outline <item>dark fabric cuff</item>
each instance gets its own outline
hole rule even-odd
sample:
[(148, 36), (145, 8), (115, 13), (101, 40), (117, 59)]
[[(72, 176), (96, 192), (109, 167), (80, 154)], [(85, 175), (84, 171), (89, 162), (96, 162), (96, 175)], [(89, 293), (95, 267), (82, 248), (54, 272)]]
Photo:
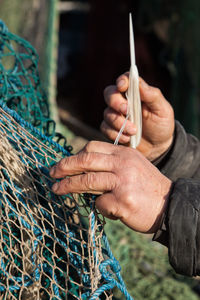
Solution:
[(160, 228), (158, 230), (154, 235), (152, 240), (158, 242), (163, 245), (167, 247), (168, 247), (168, 242), (169, 238), (167, 224), (167, 216), (164, 212), (163, 217)]
[(160, 227), (154, 235), (152, 240), (158, 242), (163, 245), (167, 247), (169, 246), (169, 236), (168, 219), (168, 213), (170, 202), (170, 196), (173, 192), (174, 187), (174, 183), (173, 182), (171, 188), (167, 205), (166, 209), (162, 216)]
[(176, 272), (185, 275), (191, 276), (195, 276), (200, 274), (200, 227), (199, 213), (200, 205), (200, 181), (192, 179), (178, 179), (174, 185), (173, 191), (170, 197), (170, 202), (168, 210), (167, 223), (169, 256), (169, 260)]
[(181, 124), (176, 120), (175, 125), (174, 140), (169, 150), (165, 153), (164, 153), (162, 157), (156, 161), (154, 163), (159, 170), (166, 176), (175, 182), (179, 178), (187, 177), (188, 178), (192, 178), (195, 173), (200, 167), (200, 141), (195, 137), (189, 134), (187, 134)]
[(163, 215), (163, 219), (160, 228), (154, 235), (153, 240), (162, 244), (169, 248), (169, 261), (176, 272), (183, 275), (192, 276), (200, 275), (200, 209), (200, 181), (193, 179), (178, 179), (173, 185), (170, 193), (168, 207), (166, 211)]

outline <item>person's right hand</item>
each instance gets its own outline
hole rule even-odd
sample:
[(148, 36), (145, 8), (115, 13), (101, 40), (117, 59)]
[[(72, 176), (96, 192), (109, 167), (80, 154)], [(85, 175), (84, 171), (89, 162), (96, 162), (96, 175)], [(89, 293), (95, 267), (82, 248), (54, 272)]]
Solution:
[(133, 230), (146, 233), (154, 233), (159, 229), (162, 219), (163, 214), (167, 208), (172, 182), (165, 176), (140, 153), (136, 150), (128, 147), (120, 146), (116, 146), (109, 143), (93, 141), (87, 144), (78, 154), (70, 157), (65, 157), (50, 170), (50, 176), (61, 180), (55, 183), (52, 188), (53, 192), (59, 195), (65, 195), (69, 193), (90, 193), (98, 195), (95, 201), (96, 207), (102, 215), (114, 220), (118, 219)]
[[(174, 113), (172, 108), (168, 101), (164, 97), (159, 89), (148, 85), (141, 77), (140, 79), (140, 93), (142, 104), (142, 138), (140, 143), (137, 148), (146, 158), (152, 161), (154, 160), (164, 153), (170, 146), (173, 140), (174, 126)], [(109, 86), (105, 89), (104, 94), (105, 101), (108, 106), (104, 112), (104, 120), (101, 125), (101, 130), (107, 137), (113, 141), (115, 140), (121, 127), (122, 127), (127, 111), (127, 101), (124, 95), (128, 88), (129, 82), (128, 73), (122, 75), (118, 78), (115, 86)], [(137, 129), (135, 125), (129, 121), (127, 121), (124, 131), (119, 141), (122, 144), (127, 144), (130, 140), (130, 136), (135, 134)]]

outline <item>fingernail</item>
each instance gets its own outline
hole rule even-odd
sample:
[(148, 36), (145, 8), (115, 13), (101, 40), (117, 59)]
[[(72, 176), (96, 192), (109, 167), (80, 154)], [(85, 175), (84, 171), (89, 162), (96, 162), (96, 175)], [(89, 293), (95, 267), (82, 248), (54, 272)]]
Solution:
[(52, 186), (52, 190), (55, 194), (59, 188), (59, 183), (58, 182), (56, 183)]
[(127, 133), (131, 135), (134, 135), (136, 132), (136, 128), (129, 126), (131, 127), (127, 127)]
[(121, 79), (121, 80), (117, 82), (117, 86), (118, 88), (122, 88), (125, 84), (125, 80), (123, 79)]
[(56, 169), (54, 165), (50, 170), (49, 173), (51, 177), (53, 177), (55, 173), (55, 169)]
[(127, 114), (127, 105), (128, 104), (125, 103), (121, 104), (120, 109), (121, 113), (125, 115)]

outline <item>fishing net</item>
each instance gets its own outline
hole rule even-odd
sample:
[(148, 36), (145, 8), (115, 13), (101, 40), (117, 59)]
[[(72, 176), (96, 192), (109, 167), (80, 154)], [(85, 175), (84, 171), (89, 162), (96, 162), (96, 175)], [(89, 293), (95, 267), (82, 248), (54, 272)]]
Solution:
[(112, 299), (112, 289), (117, 286), (128, 299), (132, 299), (128, 293), (121, 277), (119, 264), (112, 254), (103, 229), (105, 222), (103, 218), (95, 209), (95, 198), (91, 195), (75, 195), (57, 196), (51, 192), (51, 186), (55, 181), (49, 177), (49, 168), (64, 156), (71, 156), (71, 147), (66, 145), (66, 139), (55, 131), (55, 122), (49, 118), (47, 99), (41, 88), (37, 68), (38, 58), (36, 52), (28, 42), (10, 33), (2, 21), (0, 21), (0, 181), (0, 299)]

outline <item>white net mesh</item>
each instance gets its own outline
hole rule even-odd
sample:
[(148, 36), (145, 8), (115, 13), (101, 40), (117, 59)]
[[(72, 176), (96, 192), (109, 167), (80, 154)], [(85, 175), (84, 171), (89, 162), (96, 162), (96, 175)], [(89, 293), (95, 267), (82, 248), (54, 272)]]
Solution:
[(50, 166), (60, 159), (59, 150), (55, 145), (50, 146), (49, 141), (38, 137), (35, 132), (32, 134), (18, 124), (18, 123), (0, 107), (0, 176), (1, 180), (0, 189), (1, 206), (0, 241), (1, 262), (0, 269), (0, 291), (5, 299), (69, 299), (86, 299), (103, 283), (99, 269), (99, 265), (103, 259), (101, 243), (103, 226), (103, 222), (97, 215), (93, 230), (91, 229), (92, 223), (89, 201), (85, 198), (69, 195), (62, 197), (54, 195), (51, 190), (52, 180), (48, 174)]
[(104, 220), (95, 209), (94, 198), (90, 195), (79, 196), (75, 195), (57, 196), (51, 192), (51, 187), (54, 182), (49, 175), (49, 168), (64, 156), (70, 155), (71, 147), (66, 144), (66, 139), (55, 131), (55, 122), (49, 118), (48, 104), (40, 86), (40, 82), (37, 68), (37, 54), (31, 45), (26, 41), (10, 33), (4, 24), (0, 19), (0, 217), (0, 299), (38, 299), (84, 299), (112, 299), (112, 294), (111, 290), (116, 286), (125, 294), (127, 299), (131, 299), (127, 292), (120, 274), (120, 266), (113, 256), (103, 230)]

